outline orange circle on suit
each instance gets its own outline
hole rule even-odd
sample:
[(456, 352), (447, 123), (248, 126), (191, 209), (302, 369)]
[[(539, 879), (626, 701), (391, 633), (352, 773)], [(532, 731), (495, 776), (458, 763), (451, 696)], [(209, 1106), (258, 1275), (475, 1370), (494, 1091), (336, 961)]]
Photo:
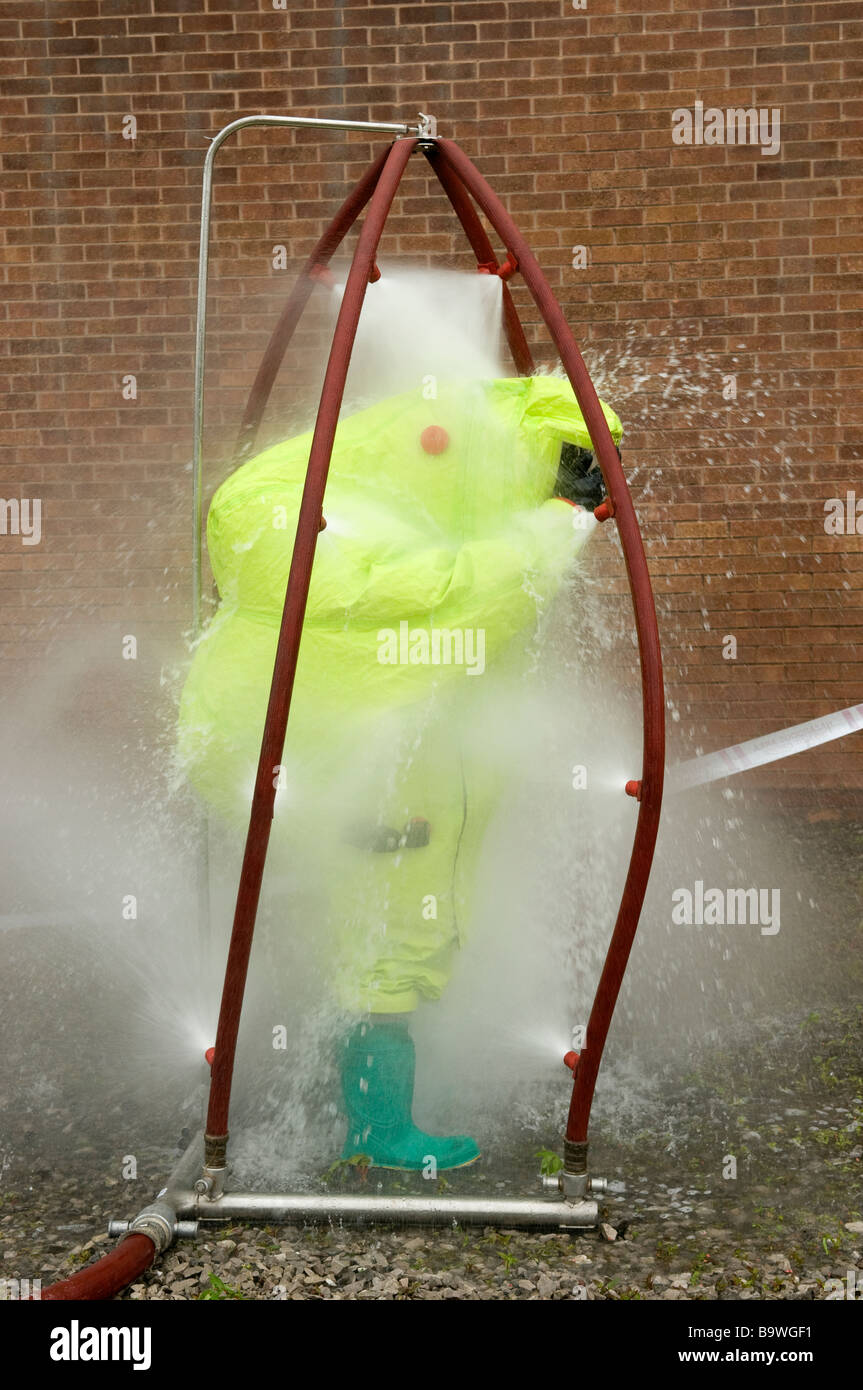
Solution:
[(445, 451), (450, 441), (447, 431), (440, 426), (432, 425), (424, 429), (420, 437), (420, 442), (424, 451), (430, 454), (436, 455)]

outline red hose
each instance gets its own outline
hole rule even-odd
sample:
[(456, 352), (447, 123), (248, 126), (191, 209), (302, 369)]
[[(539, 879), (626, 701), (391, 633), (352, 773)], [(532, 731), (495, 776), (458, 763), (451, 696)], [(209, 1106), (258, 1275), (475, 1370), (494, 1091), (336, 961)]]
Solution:
[(273, 816), (276, 785), (273, 769), (281, 762), (308, 593), (331, 455), (356, 331), (379, 240), (397, 189), (417, 139), (413, 137), (397, 140), (389, 149), (362, 228), (345, 287), (326, 371), (309, 458), (285, 600), (228, 955), (212, 1069), (207, 1124), (207, 1140), (226, 1141), (235, 1050), (261, 885)]
[(664, 696), (660, 645), (652, 589), (639, 527), (619, 457), (589, 374), (562, 311), (526, 241), (494, 192), (467, 156), (451, 140), (438, 140), (437, 147), (519, 263), (520, 272), (554, 341), (584, 417), (611, 501), (621, 540), (635, 614), (641, 670), (643, 717), (643, 760), (641, 800), (630, 862), (612, 936), (589, 1018), (585, 1043), (576, 1070), (565, 1138), (571, 1142), (586, 1142), (593, 1094), (607, 1036), (633, 942), (648, 881), (659, 824), (665, 757)]
[(235, 461), (240, 462), (251, 453), (272, 387), (288, 346), (315, 284), (312, 272), (316, 266), (328, 263), (373, 193), (389, 152), (387, 147), (363, 175), (315, 246), (297, 280), (268, 343), (249, 395), (235, 448)]
[(124, 1237), (113, 1250), (94, 1263), (69, 1278), (51, 1285), (41, 1292), (41, 1300), (90, 1301), (110, 1299), (153, 1264), (156, 1254), (156, 1246), (149, 1236), (137, 1232)]

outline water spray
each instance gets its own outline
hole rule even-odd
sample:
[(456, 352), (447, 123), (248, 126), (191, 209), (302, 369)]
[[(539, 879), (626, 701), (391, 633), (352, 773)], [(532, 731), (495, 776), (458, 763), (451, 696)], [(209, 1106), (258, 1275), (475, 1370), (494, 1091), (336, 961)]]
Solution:
[[(824, 716), (708, 754), (701, 755), (668, 769), (666, 775), (666, 790), (676, 793), (743, 773), (757, 767), (792, 756), (863, 729), (863, 703)], [(641, 800), (642, 786), (641, 780), (631, 779), (625, 782), (624, 793), (636, 800)]]
[[(863, 703), (824, 716), (705, 755), (694, 758), (669, 769), (667, 786), (670, 791), (679, 792), (738, 774), (768, 763), (792, 756), (863, 729)], [(630, 788), (641, 785), (629, 781), (626, 786), (627, 794), (636, 795)]]

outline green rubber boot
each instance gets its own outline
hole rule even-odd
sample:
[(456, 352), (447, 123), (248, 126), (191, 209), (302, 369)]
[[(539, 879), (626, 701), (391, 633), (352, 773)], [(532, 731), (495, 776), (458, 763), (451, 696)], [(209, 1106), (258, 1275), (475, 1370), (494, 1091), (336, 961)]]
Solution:
[(415, 1071), (415, 1048), (405, 1024), (364, 1022), (357, 1025), (347, 1037), (342, 1054), (342, 1091), (348, 1118), (348, 1131), (341, 1159), (367, 1154), (372, 1167), (417, 1171), (423, 1170), (434, 1160), (437, 1171), (465, 1166), (478, 1160), (480, 1152), (475, 1142), (467, 1136), (432, 1136), (417, 1128), (411, 1121)]

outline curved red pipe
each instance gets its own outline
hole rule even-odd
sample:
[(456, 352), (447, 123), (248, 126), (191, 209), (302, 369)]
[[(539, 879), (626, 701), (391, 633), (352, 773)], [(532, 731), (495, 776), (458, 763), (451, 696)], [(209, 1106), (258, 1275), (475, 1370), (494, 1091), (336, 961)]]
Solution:
[(326, 482), (355, 335), (379, 240), (406, 165), (417, 143), (416, 137), (398, 139), (389, 149), (360, 234), (349, 273), (331, 346), (310, 453), (295, 539), (254, 792), (227, 963), (212, 1067), (207, 1123), (207, 1139), (219, 1143), (227, 1139), (229, 1109), (236, 1043), (261, 884), (272, 822), (276, 780), (273, 769), (281, 762), (313, 561), (320, 524)]
[(619, 457), (589, 374), (562, 311), (526, 241), (494, 192), (467, 156), (452, 141), (441, 139), (436, 143), (448, 165), (459, 178), (517, 260), (522, 275), (554, 341), (584, 417), (603, 474), (620, 536), (635, 613), (641, 671), (643, 718), (643, 749), (641, 801), (631, 856), (618, 913), (588, 1023), (585, 1045), (576, 1068), (565, 1137), (569, 1142), (586, 1142), (593, 1094), (607, 1036), (636, 931), (653, 858), (661, 806), (665, 753), (664, 698), (661, 653), (652, 589), (639, 527)]
[(315, 266), (327, 264), (367, 203), (376, 186), (389, 152), (387, 146), (369, 168), (351, 192), (314, 248), (296, 282), (270, 338), (251, 389), (240, 427), (235, 449), (235, 461), (240, 462), (251, 453), (265, 408), (277, 374), (296, 327), (315, 285), (311, 273)]
[[(438, 156), (436, 148), (423, 147), (423, 152), (446, 194), (476, 256), (478, 266), (497, 261), (492, 244), (461, 181)], [(502, 288), (503, 320), (506, 337), (518, 375), (533, 375), (536, 366), (508, 286), (504, 281)]]
[(155, 1243), (147, 1236), (137, 1232), (125, 1236), (113, 1250), (94, 1263), (67, 1279), (51, 1285), (41, 1292), (41, 1300), (88, 1301), (111, 1299), (154, 1263), (156, 1253)]

